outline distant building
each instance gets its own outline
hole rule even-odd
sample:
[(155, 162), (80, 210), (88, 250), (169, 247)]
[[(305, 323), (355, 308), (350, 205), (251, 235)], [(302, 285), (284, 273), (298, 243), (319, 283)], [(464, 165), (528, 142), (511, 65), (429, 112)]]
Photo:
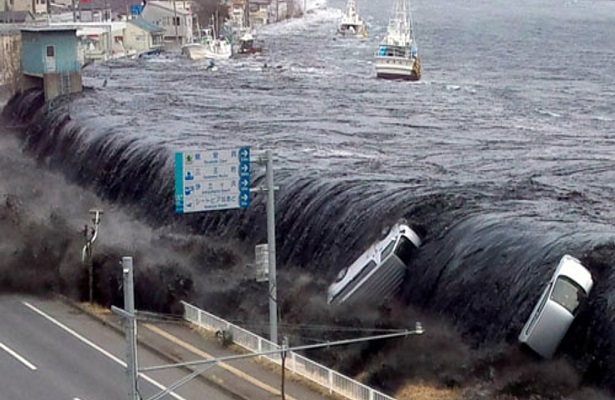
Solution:
[(248, 4), (249, 16), (249, 23), (251, 27), (256, 27), (260, 26), (265, 25), (275, 20), (275, 13), (271, 10), (273, 10), (275, 6), (275, 1), (272, 5), (272, 0), (249, 0)]
[(35, 19), (33, 15), (30, 11), (2, 11), (0, 14), (0, 24), (25, 24), (31, 22)]
[(23, 78), (23, 88), (40, 87), (44, 88), (45, 98), (48, 101), (56, 97), (82, 91), (81, 67), (78, 56), (78, 42), (75, 27), (46, 26), (40, 27), (21, 27), (22, 40), (21, 51), (21, 70)]
[(131, 20), (127, 21), (124, 38), (124, 45), (128, 51), (135, 50), (139, 54), (155, 51), (159, 51), (163, 48), (164, 42), (164, 37), (165, 29), (145, 20), (142, 18), (136, 18)]
[(123, 57), (129, 55), (124, 45), (124, 37), (127, 24), (125, 21), (107, 21), (103, 22), (88, 22), (66, 23), (62, 25), (76, 27), (79, 41), (80, 57), (82, 63), (87, 63), (100, 60), (106, 60)]
[(7, 87), (11, 92), (18, 91), (21, 75), (20, 67), (21, 39), (21, 35), (18, 29), (11, 27), (2, 27), (0, 30), (0, 87)]
[(114, 16), (109, 0), (90, 0), (86, 2), (82, 0), (77, 8), (76, 19), (81, 22), (103, 22), (112, 21)]
[(151, 0), (146, 3), (141, 14), (142, 18), (164, 29), (164, 39), (167, 41), (176, 41), (182, 44), (188, 43), (193, 41), (193, 15), (190, 6), (190, 2), (182, 1), (165, 1)]
[(229, 17), (233, 26), (238, 27), (244, 27), (249, 25), (248, 0), (233, 0), (227, 4)]
[(0, 12), (6, 12), (10, 11), (14, 12), (23, 11), (29, 12), (33, 14), (47, 14), (47, 0), (0, 0)]

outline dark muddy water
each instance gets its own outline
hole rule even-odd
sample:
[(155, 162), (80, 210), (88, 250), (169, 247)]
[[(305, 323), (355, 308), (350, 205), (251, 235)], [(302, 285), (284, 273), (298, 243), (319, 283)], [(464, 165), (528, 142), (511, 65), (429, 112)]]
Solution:
[(402, 297), (406, 302), (448, 316), (476, 345), (513, 342), (559, 259), (565, 252), (580, 258), (593, 273), (596, 282), (588, 305), (576, 321), (561, 350), (576, 358), (603, 383), (615, 372), (615, 281), (614, 210), (615, 180), (615, 1), (534, 1), (414, 1), (413, 14), (422, 61), (423, 79), (414, 84), (376, 80), (370, 58), (383, 34), (392, 1), (358, 2), (370, 26), (370, 37), (362, 41), (333, 39), (343, 2), (333, 1), (300, 19), (262, 28), (257, 34), (267, 50), (263, 55), (220, 62), (216, 73), (205, 70), (207, 63), (189, 61), (173, 51), (151, 59), (118, 61), (85, 69), (84, 83), (91, 88), (55, 111), (38, 114), (36, 128), (30, 130), (29, 148), (79, 182), (92, 185), (106, 198), (136, 207), (159, 226), (182, 221), (201, 233), (239, 239), (251, 245), (265, 239), (264, 204), (259, 195), (246, 211), (219, 212), (181, 217), (173, 214), (173, 150), (252, 146), (253, 155), (270, 148), (276, 154), (278, 260), (280, 267), (294, 266), (329, 279), (370, 244), (383, 228), (402, 216), (426, 230), (426, 241), (403, 286)]

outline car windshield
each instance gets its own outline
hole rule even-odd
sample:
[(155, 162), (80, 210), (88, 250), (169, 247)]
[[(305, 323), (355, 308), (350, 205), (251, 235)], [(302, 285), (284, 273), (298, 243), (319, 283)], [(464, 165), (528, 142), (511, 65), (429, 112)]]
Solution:
[(408, 265), (416, 249), (416, 247), (409, 239), (402, 235), (395, 249), (395, 253), (404, 264)]
[(569, 278), (565, 276), (559, 276), (556, 282), (555, 286), (551, 295), (551, 299), (561, 305), (574, 315), (585, 296), (584, 290), (577, 284)]

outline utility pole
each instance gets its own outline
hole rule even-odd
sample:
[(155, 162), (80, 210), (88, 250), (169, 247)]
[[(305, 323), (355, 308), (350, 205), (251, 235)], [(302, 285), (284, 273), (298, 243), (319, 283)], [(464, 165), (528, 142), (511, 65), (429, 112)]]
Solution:
[(175, 38), (176, 44), (179, 44), (178, 29), (178, 21), (176, 4), (176, 0), (172, 0), (173, 4), (174, 15), (173, 20), (173, 24), (175, 27)]
[(129, 390), (129, 395), (128, 400), (140, 400), (138, 389), (138, 369), (137, 346), (137, 331), (134, 302), (134, 285), (133, 262), (132, 257), (123, 257), (121, 262), (123, 274), (124, 302), (124, 310), (120, 309), (112, 305), (112, 311), (124, 318), (125, 334), (127, 344), (126, 355), (126, 373)]
[(101, 209), (92, 209), (88, 212), (91, 214), (93, 226), (90, 231), (87, 225), (85, 226), (84, 235), (85, 233), (86, 243), (82, 250), (82, 263), (86, 265), (88, 270), (88, 280), (89, 294), (88, 298), (91, 305), (94, 301), (94, 279), (92, 246), (98, 235), (99, 226), (103, 212)]
[(267, 260), (268, 278), (269, 317), (270, 333), (270, 340), (277, 345), (278, 344), (277, 309), (277, 289), (276, 266), (276, 252), (275, 215), (275, 200), (274, 193), (278, 188), (274, 186), (273, 167), (273, 154), (270, 150), (266, 150), (265, 156), (259, 157), (259, 164), (265, 164), (266, 168), (266, 187), (259, 187), (250, 189), (250, 193), (256, 192), (258, 193), (267, 192), (266, 212), (267, 216), (267, 250), (268, 256)]
[(273, 343), (278, 344), (277, 313), (277, 291), (276, 268), (276, 259), (275, 210), (273, 166), (273, 155), (271, 150), (266, 150), (266, 172), (267, 194), (267, 205), (266, 209), (267, 215), (268, 258), (269, 266), (269, 303), (270, 325), (270, 339)]

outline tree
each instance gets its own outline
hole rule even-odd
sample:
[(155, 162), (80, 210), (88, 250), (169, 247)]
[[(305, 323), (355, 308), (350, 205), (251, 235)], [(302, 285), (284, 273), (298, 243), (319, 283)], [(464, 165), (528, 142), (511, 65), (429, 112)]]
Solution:
[(193, 0), (194, 7), (194, 11), (197, 15), (199, 24), (202, 27), (209, 26), (212, 21), (212, 16), (217, 16), (218, 20), (216, 23), (216, 28), (218, 32), (223, 22), (224, 21), (229, 18), (229, 12), (227, 6), (220, 4), (218, 0)]

